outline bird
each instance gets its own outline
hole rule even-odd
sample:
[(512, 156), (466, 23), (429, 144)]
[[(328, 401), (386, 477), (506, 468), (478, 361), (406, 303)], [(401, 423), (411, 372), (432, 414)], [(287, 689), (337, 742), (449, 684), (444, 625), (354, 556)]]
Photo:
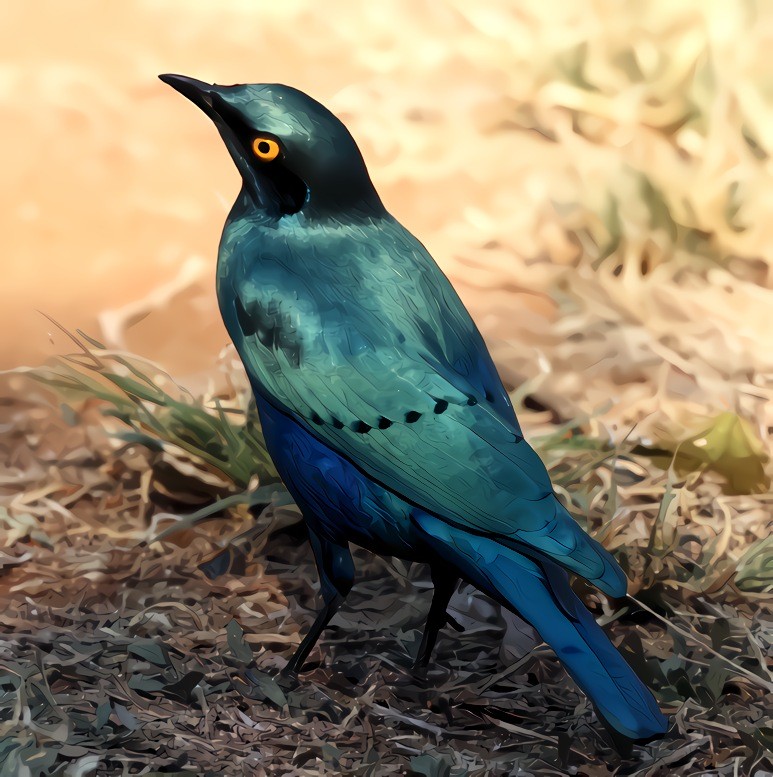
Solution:
[(525, 438), (510, 399), (479, 330), (452, 285), (421, 242), (387, 211), (373, 184), (358, 145), (342, 121), (319, 102), (293, 86), (266, 83), (217, 85), (173, 73), (158, 77), (194, 103), (213, 121), (241, 176), (241, 188), (225, 222), (218, 250), (216, 290), (220, 313), (249, 378), (268, 451), (285, 486), (302, 512), (319, 575), (322, 608), (283, 671), (296, 678), (314, 645), (352, 588), (355, 575), (351, 543), (378, 554), (428, 564), (434, 591), (414, 667), (427, 667), (441, 627), (454, 623), (446, 608), (460, 581), (471, 584), (531, 624), (593, 704), (600, 723), (623, 742), (646, 742), (663, 735), (668, 723), (651, 694), (570, 587), (569, 572), (582, 577), (611, 597), (626, 596), (627, 578), (613, 556), (581, 528), (555, 494), (546, 467)]

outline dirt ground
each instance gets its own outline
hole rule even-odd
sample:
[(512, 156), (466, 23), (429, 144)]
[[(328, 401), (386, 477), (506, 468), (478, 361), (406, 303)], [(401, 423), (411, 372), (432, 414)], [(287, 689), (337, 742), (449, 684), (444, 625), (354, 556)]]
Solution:
[[(6, 260), (0, 321), (0, 445), (0, 775), (262, 774), (575, 775), (772, 775), (771, 672), (773, 351), (771, 234), (773, 110), (768, 72), (773, 13), (763, 2), (684, 2), (398, 3), (87, 3), (69, 3), (6, 4), (0, 11), (0, 108), (3, 118), (1, 217)], [(155, 77), (174, 71), (221, 83), (261, 80), (291, 83), (330, 105), (351, 127), (387, 207), (426, 244), (461, 293), (485, 336), (527, 431), (572, 513), (623, 563), (637, 604), (609, 600), (577, 581), (577, 589), (672, 717), (667, 738), (624, 756), (614, 753), (584, 698), (531, 630), (470, 589), (457, 591), (451, 606), (464, 631), (443, 630), (435, 662), (425, 677), (409, 670), (430, 598), (427, 570), (357, 551), (358, 582), (296, 688), (281, 688), (273, 678), (313, 618), (317, 582), (302, 526), (263, 450), (242, 371), (217, 315), (212, 278), (219, 231), (239, 182), (221, 142), (205, 118)], [(239, 683), (250, 664), (255, 687)], [(223, 547), (220, 569), (206, 563)]]

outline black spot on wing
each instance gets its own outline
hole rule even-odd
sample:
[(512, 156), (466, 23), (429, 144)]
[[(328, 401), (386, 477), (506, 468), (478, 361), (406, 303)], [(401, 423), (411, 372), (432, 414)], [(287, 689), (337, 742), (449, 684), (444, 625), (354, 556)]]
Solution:
[[(348, 425), (351, 430), (359, 434), (366, 434), (374, 428), (371, 425), (361, 420), (356, 420)], [(381, 417), (378, 422), (378, 429), (384, 430), (392, 426), (393, 422), (385, 417)], [(321, 426), (326, 422), (314, 411), (311, 416), (311, 421), (316, 424)], [(336, 418), (332, 418), (331, 424), (334, 428), (339, 429), (345, 428), (345, 424)]]
[(245, 308), (240, 297), (236, 295), (235, 302), (235, 308), (238, 322), (244, 336), (247, 337), (251, 336), (255, 334), (255, 328), (248, 313)]
[(406, 423), (415, 423), (421, 417), (421, 413), (412, 410), (405, 414), (405, 419)]
[[(487, 402), (491, 403), (495, 403), (495, 397), (492, 391), (485, 389), (484, 397)], [(478, 399), (472, 395), (468, 395), (467, 401), (467, 405), (472, 406), (478, 404)]]
[(281, 351), (292, 366), (296, 367), (300, 366), (301, 343), (288, 315), (281, 312), (279, 303), (273, 300), (266, 305), (254, 302), (247, 308), (237, 295), (235, 303), (237, 319), (240, 327), (245, 337), (255, 336), (264, 347), (273, 351)]
[(449, 402), (441, 399), (442, 400), (437, 400), (434, 409), (434, 414), (441, 414), (446, 411), (449, 405)]

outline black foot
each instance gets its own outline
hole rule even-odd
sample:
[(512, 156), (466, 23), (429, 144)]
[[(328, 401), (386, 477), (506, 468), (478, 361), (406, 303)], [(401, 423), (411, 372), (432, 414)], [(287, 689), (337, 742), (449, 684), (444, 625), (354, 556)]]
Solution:
[(450, 626), (456, 631), (460, 633), (464, 632), (464, 627), (454, 618), (450, 614), (446, 613), (446, 623)]
[[(413, 669), (425, 668), (429, 665), (432, 653), (440, 628), (445, 625), (450, 625), (456, 632), (463, 632), (465, 628), (444, 610), (440, 611), (434, 607), (436, 603), (433, 599), (433, 604), (418, 652), (417, 656), (413, 664)], [(440, 605), (444, 608), (445, 604)]]
[(297, 671), (293, 668), (285, 667), (276, 674), (275, 681), (280, 688), (287, 693), (296, 689), (301, 685), (301, 682)]

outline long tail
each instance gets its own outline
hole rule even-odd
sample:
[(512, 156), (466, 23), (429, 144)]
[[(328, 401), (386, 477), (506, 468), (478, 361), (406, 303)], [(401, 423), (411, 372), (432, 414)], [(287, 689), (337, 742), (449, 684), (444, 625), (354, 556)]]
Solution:
[(667, 719), (660, 711), (653, 696), (616, 649), (569, 585), (567, 573), (554, 563), (546, 560), (535, 561), (491, 539), (472, 534), (448, 525), (436, 517), (421, 512), (414, 517), (427, 534), (427, 539), (437, 553), (458, 569), (464, 578), (528, 621), (554, 650), (571, 676), (593, 703), (599, 715), (609, 727), (631, 740), (647, 740), (663, 734), (667, 728)]

